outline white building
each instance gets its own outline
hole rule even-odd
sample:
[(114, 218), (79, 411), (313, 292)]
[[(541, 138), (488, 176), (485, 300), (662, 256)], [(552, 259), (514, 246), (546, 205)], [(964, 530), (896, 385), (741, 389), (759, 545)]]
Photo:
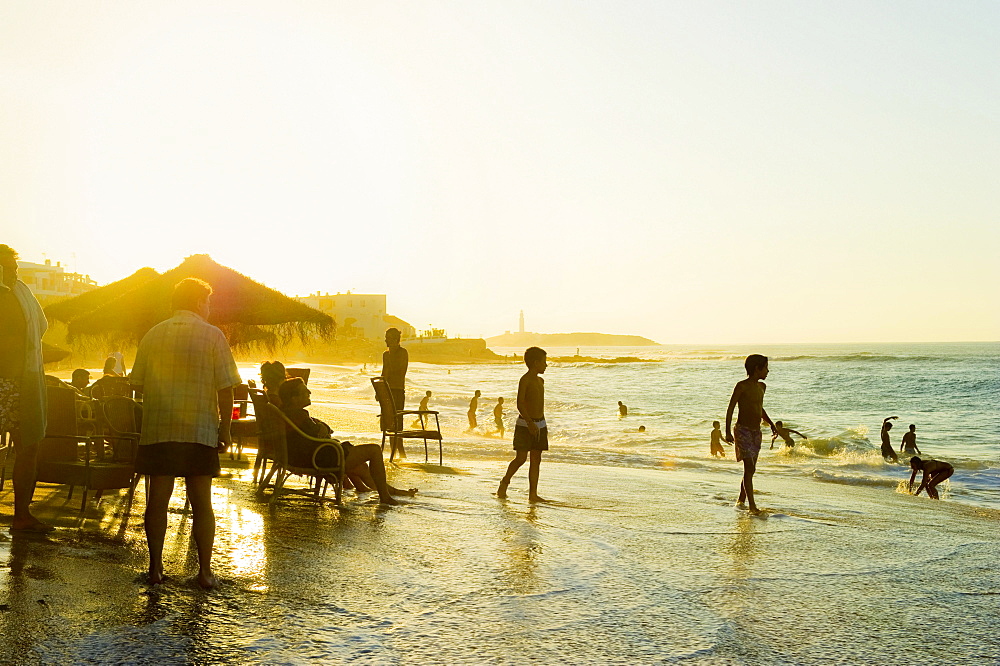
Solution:
[(349, 337), (362, 337), (372, 339), (382, 339), (387, 328), (394, 326), (400, 330), (404, 338), (413, 337), (416, 331), (411, 325), (386, 313), (386, 295), (382, 294), (322, 293), (317, 292), (304, 297), (296, 296), (294, 299), (333, 317), (336, 322), (338, 336)]
[(45, 260), (45, 264), (38, 264), (25, 261), (18, 261), (18, 278), (27, 285), (29, 289), (43, 305), (66, 297), (79, 295), (96, 288), (98, 284), (88, 276), (77, 273), (66, 272), (59, 261), (53, 266), (51, 260)]

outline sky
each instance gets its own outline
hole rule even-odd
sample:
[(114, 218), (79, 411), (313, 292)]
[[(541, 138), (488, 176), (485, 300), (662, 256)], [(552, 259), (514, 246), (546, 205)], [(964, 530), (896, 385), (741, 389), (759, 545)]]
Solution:
[(666, 344), (1000, 340), (1000, 4), (993, 2), (763, 2), (575, 1), (251, 2), (63, 2), (7, 0), (0, 5), (0, 238), (29, 261), (57, 260), (106, 284), (147, 265), (163, 271), (200, 252), (290, 295), (323, 292), (386, 293), (390, 312), (419, 328), (444, 327), (450, 335), (489, 336), (516, 329), (521, 309), (529, 331), (640, 334)]

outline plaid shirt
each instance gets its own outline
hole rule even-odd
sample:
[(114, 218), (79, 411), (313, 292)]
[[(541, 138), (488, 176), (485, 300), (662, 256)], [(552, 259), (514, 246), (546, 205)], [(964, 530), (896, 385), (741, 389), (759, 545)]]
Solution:
[(143, 390), (143, 418), (140, 445), (168, 442), (191, 442), (216, 447), (219, 439), (218, 391), (238, 384), (242, 381), (224, 333), (195, 313), (187, 310), (177, 310), (173, 316), (150, 329), (140, 342), (130, 378), (131, 384)]

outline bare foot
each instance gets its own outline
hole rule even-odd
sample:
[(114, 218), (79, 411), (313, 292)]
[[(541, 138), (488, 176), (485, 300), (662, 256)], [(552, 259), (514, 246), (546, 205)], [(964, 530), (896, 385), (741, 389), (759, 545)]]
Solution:
[(219, 584), (217, 579), (211, 571), (208, 572), (199, 572), (197, 579), (199, 586), (206, 590), (218, 588)]
[(507, 494), (506, 492), (509, 482), (505, 481), (501, 481), (501, 482), (496, 493), (497, 497), (502, 498), (506, 498)]
[(750, 506), (749, 509), (749, 513), (752, 515), (759, 515), (763, 512), (755, 506)]
[(408, 489), (406, 490), (397, 488), (390, 486), (389, 488), (391, 495), (410, 496), (414, 496), (419, 490), (415, 488)]
[(159, 585), (164, 583), (168, 578), (163, 574), (162, 570), (157, 572), (150, 570), (148, 573), (147, 582), (151, 585)]
[(401, 504), (390, 495), (386, 496), (380, 496), (380, 504), (393, 506)]
[(11, 532), (47, 533), (53, 531), (56, 527), (42, 522), (32, 515), (25, 519), (15, 519), (12, 523), (10, 529)]
[(529, 502), (542, 503), (548, 502), (549, 501), (543, 498), (542, 498), (536, 494), (537, 495), (529, 495)]

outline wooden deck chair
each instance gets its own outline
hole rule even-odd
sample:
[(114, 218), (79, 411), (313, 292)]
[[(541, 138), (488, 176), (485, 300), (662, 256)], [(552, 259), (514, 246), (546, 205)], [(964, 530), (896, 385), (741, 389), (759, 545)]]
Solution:
[(248, 391), (254, 411), (254, 417), (256, 421), (257, 439), (257, 455), (255, 456), (253, 480), (255, 484), (263, 477), (267, 470), (269, 460), (272, 460), (270, 442), (274, 437), (265, 437), (262, 432), (258, 415), (264, 412), (269, 401), (264, 390), (249, 387)]
[[(262, 445), (266, 442), (272, 464), (267, 474), (263, 475), (257, 489), (258, 494), (262, 494), (274, 478), (273, 489), (269, 502), (273, 504), (281, 493), (300, 492), (319, 500), (324, 499), (325, 491), (323, 481), (331, 477), (334, 482), (335, 502), (339, 507), (341, 503), (345, 472), (345, 454), (338, 440), (315, 438), (307, 435), (300, 430), (274, 404), (266, 403), (256, 415), (260, 433), (259, 437)], [(301, 438), (319, 444), (313, 454), (311, 467), (293, 466), (289, 464), (287, 452), (287, 432), (289, 428), (294, 430)], [(310, 477), (310, 487), (308, 491), (295, 491), (285, 488), (284, 484), (292, 474)], [(317, 464), (319, 453), (327, 448), (334, 452), (336, 461), (333, 467), (322, 467)]]
[[(370, 379), (375, 392), (375, 396), (381, 409), (382, 448), (384, 452), (387, 437), (398, 437), (402, 439), (422, 439), (425, 447), (425, 462), (429, 461), (428, 440), (437, 441), (439, 445), (439, 465), (443, 465), (443, 438), (440, 428), (438, 411), (430, 410), (413, 410), (397, 409), (390, 388), (383, 377), (375, 377)], [(431, 415), (435, 417), (436, 430), (425, 427), (420, 429), (405, 429), (403, 423), (404, 416), (409, 414), (418, 415), (422, 424), (426, 423), (425, 416)], [(390, 455), (390, 463), (393, 458), (392, 451)]]

